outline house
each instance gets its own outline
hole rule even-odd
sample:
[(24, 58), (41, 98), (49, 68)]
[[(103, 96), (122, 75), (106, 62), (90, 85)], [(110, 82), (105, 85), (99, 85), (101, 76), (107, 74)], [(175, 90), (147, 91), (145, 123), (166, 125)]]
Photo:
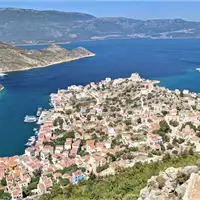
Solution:
[(191, 129), (189, 125), (186, 125), (185, 128), (182, 129), (181, 134), (183, 136), (189, 138), (193, 138), (196, 134), (193, 128), (192, 127)]
[(52, 157), (52, 161), (54, 165), (59, 161), (61, 160), (61, 154), (53, 154)]
[(72, 183), (75, 184), (76, 184), (80, 181), (84, 179), (85, 179), (85, 175), (79, 170), (73, 173), (72, 174)]
[(25, 155), (30, 156), (34, 156), (35, 148), (33, 147), (28, 147), (30, 148), (26, 148), (25, 151)]
[(80, 146), (80, 140), (75, 141), (72, 145), (72, 148), (70, 152), (70, 156), (72, 157), (76, 157), (77, 154)]
[(63, 176), (62, 175), (61, 173), (54, 173), (53, 176), (54, 180), (58, 180), (57, 179)]
[(63, 145), (57, 145), (55, 148), (55, 153), (61, 153), (64, 149)]
[(151, 147), (156, 147), (157, 149), (157, 145), (159, 145), (163, 143), (162, 137), (158, 135), (152, 134), (148, 134), (147, 137), (147, 141), (148, 145), (153, 146)]
[(46, 193), (46, 189), (44, 184), (43, 183), (39, 183), (37, 186), (37, 191), (38, 195), (42, 195), (42, 194)]
[(85, 107), (81, 107), (81, 113), (84, 114), (87, 112), (87, 107), (83, 106)]
[(22, 199), (23, 195), (22, 197), (22, 190), (21, 192), (20, 188), (15, 188), (11, 193), (12, 200), (15, 200)]
[(72, 157), (76, 157), (77, 154), (79, 149), (78, 147), (74, 146), (70, 152), (69, 156), (70, 155)]
[(49, 154), (53, 154), (54, 148), (51, 146), (44, 146), (42, 151), (40, 153), (42, 159), (44, 159), (48, 158)]
[(97, 142), (96, 145), (96, 149), (97, 151), (101, 151), (106, 148), (105, 147), (105, 146), (103, 142)]
[(115, 131), (113, 127), (108, 127), (108, 132), (109, 136), (113, 137), (117, 135), (116, 134)]
[(39, 183), (37, 187), (37, 193), (39, 194), (43, 194), (51, 190), (53, 185), (52, 180), (46, 176), (42, 176), (40, 179)]
[(95, 152), (96, 150), (94, 143), (95, 143), (95, 140), (88, 140), (86, 144), (86, 151), (90, 153), (90, 154)]
[(65, 150), (70, 150), (72, 146), (72, 138), (67, 138), (65, 143), (64, 146)]

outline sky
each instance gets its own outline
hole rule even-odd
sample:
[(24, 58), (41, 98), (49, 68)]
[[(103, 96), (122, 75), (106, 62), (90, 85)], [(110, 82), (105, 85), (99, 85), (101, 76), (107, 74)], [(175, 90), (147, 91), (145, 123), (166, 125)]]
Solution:
[(180, 18), (187, 20), (196, 21), (200, 21), (200, 0), (192, 1), (187, 1), (175, 0), (177, 1), (169, 0), (165, 1), (161, 0), (157, 0), (153, 1), (147, 0), (146, 1), (142, 0), (138, 1), (134, 0), (124, 1), (120, 1), (112, 0), (108, 1), (104, 0), (105, 1), (92, 0), (88, 1), (82, 0), (25, 0), (0, 0), (0, 7), (2, 8), (9, 7), (26, 8), (44, 10), (57, 10), (69, 12), (82, 12), (94, 15), (98, 17), (120, 17), (118, 16), (145, 20), (147, 19)]

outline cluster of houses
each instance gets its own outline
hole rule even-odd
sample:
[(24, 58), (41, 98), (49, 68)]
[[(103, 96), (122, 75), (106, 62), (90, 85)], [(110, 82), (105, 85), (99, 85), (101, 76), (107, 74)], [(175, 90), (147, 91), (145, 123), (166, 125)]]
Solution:
[[(112, 80), (108, 78), (97, 83), (91, 83), (85, 86), (71, 86), (66, 90), (58, 90), (58, 93), (50, 95), (53, 111), (49, 118), (40, 127), (37, 140), (34, 146), (26, 148), (24, 155), (0, 159), (0, 179), (6, 178), (7, 185), (4, 186), (4, 191), (10, 193), (13, 199), (20, 199), (23, 195), (23, 188), (30, 187), (36, 172), (40, 173), (39, 178), (32, 192), (41, 195), (51, 190), (54, 182), (58, 183), (62, 180), (67, 180), (73, 184), (77, 184), (80, 180), (87, 179), (92, 172), (97, 174), (97, 168), (105, 166), (113, 162), (111, 155), (115, 156), (117, 152), (125, 150), (130, 147), (135, 147), (148, 146), (152, 150), (161, 151), (161, 146), (167, 144), (160, 135), (156, 134), (155, 131), (161, 129), (159, 124), (163, 119), (168, 123), (171, 129), (169, 135), (171, 139), (168, 143), (171, 143), (173, 138), (184, 138), (186, 142), (191, 141), (196, 144), (196, 149), (200, 150), (199, 139), (196, 129), (185, 123), (190, 122), (197, 127), (200, 125), (200, 115), (198, 103), (200, 102), (196, 94), (184, 91), (184, 100), (179, 98), (180, 92), (177, 90), (173, 92), (165, 88), (156, 86), (157, 81), (153, 81), (141, 79), (138, 74), (132, 74), (130, 78), (126, 79), (118, 79)], [(62, 127), (53, 123), (59, 116), (63, 121)], [(74, 137), (64, 137), (63, 134), (70, 131), (74, 131)], [(65, 140), (62, 144), (53, 143), (61, 138)], [(170, 123), (172, 121), (177, 121), (177, 126), (173, 127)], [(58, 134), (57, 129), (62, 129), (63, 133)], [(177, 108), (180, 105), (184, 106), (182, 110)], [(191, 108), (195, 106), (196, 110)], [(78, 102), (77, 105), (73, 102)], [(145, 156), (148, 153), (144, 152)], [(73, 168), (75, 170), (68, 170)], [(141, 151), (138, 155), (141, 155)]]

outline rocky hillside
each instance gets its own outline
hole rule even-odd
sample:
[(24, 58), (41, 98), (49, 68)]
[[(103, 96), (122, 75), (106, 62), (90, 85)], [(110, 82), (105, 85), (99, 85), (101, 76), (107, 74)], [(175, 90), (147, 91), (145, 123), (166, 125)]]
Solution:
[(160, 172), (158, 176), (154, 176), (150, 179), (148, 181), (147, 186), (143, 189), (141, 190), (139, 199), (137, 200), (186, 200), (191, 199), (187, 197), (190, 196), (192, 192), (192, 188), (194, 187), (194, 180), (197, 175), (198, 177), (199, 170), (197, 166), (186, 166), (188, 167), (180, 168), (174, 168), (172, 167), (165, 170), (164, 172)]
[(0, 72), (4, 72), (15, 71), (30, 69), (35, 68), (44, 67), (55, 64), (63, 62), (66, 62), (79, 59), (86, 57), (94, 56), (95, 55), (83, 47), (76, 48), (71, 51), (56, 45), (52, 45), (45, 49), (39, 50), (28, 50), (20, 48), (15, 47), (8, 44), (2, 43), (0, 43)]
[(0, 37), (2, 41), (16, 44), (29, 43), (61, 42), (75, 41), (96, 39), (117, 38), (153, 37), (166, 38), (173, 37), (177, 38), (184, 37), (190, 37), (194, 38), (200, 37), (200, 23), (187, 21), (180, 19), (145, 20), (138, 20), (120, 17), (110, 17), (98, 18), (88, 14), (80, 13), (74, 13), (54, 11), (42, 11), (21, 9), (6, 8), (8, 9), (0, 9)]

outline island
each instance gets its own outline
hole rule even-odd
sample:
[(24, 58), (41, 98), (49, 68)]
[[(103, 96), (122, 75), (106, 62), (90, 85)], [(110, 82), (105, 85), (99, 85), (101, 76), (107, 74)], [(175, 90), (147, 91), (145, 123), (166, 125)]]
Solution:
[(68, 50), (59, 46), (53, 44), (46, 48), (41, 50), (29, 50), (21, 48), (18, 48), (14, 46), (4, 43), (0, 43), (0, 72), (7, 72), (18, 71), (27, 70), (35, 68), (47, 67), (48, 66), (65, 62), (67, 62), (84, 58), (88, 57), (95, 56), (95, 54), (82, 47), (75, 48), (71, 51)]
[[(85, 85), (73, 85), (59, 90), (55, 93), (50, 94), (51, 109), (45, 110), (41, 113), (38, 121), (41, 125), (30, 139), (23, 155), (18, 155), (8, 158), (0, 158), (0, 173), (1, 187), (0, 200), (7, 195), (13, 199), (22, 199), (34, 195), (40, 196), (38, 200), (55, 199), (81, 199), (87, 200), (94, 199), (131, 199), (136, 200), (140, 197), (153, 195), (149, 189), (144, 186), (153, 175), (159, 175), (159, 172), (173, 166), (177, 168), (183, 167), (189, 164), (199, 165), (200, 153), (200, 95), (186, 90), (181, 91), (177, 90), (173, 91), (158, 85), (159, 81), (143, 79), (137, 73), (133, 73), (130, 77), (114, 79), (109, 78), (96, 82), (92, 82)], [(163, 177), (167, 181), (169, 177), (161, 176), (155, 183), (156, 187), (152, 186), (156, 192), (165, 188)], [(175, 200), (180, 193), (173, 187), (169, 194), (173, 195)], [(189, 173), (187, 179), (179, 175), (180, 185), (189, 179)], [(36, 199), (34, 196), (30, 199)]]

